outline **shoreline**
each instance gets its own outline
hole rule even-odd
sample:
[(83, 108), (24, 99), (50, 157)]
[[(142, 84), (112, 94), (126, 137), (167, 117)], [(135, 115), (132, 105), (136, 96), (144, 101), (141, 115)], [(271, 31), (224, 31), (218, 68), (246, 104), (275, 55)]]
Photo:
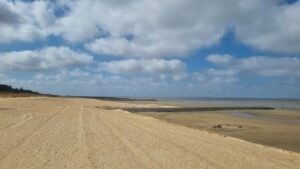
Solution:
[(121, 109), (132, 113), (151, 117), (175, 124), (199, 130), (231, 137), (258, 144), (272, 147), (282, 149), (282, 150), (300, 153), (300, 109), (278, 109), (262, 107), (226, 107), (225, 109), (219, 105), (207, 105), (204, 103), (206, 107), (189, 107), (185, 105), (174, 103), (157, 101), (159, 102), (145, 102), (142, 104), (138, 102), (129, 102), (133, 106), (129, 107), (108, 107), (108, 109)]

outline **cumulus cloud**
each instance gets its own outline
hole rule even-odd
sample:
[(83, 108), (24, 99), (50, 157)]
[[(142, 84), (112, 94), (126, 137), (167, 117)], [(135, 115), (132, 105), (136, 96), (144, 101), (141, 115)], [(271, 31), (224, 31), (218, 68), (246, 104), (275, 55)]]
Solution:
[(133, 96), (136, 94), (151, 94), (154, 96), (160, 95), (159, 91), (164, 91), (164, 89), (168, 89), (169, 84), (166, 80), (154, 77), (140, 76), (137, 77), (133, 76), (126, 78), (116, 75), (104, 75), (100, 73), (91, 73), (82, 69), (77, 68), (73, 69), (62, 69), (61, 71), (51, 72), (40, 72), (32, 76), (25, 79), (16, 79), (12, 77), (9, 77), (0, 82), (10, 84), (14, 86), (19, 87), (29, 88), (33, 90), (42, 92), (46, 93), (70, 95), (81, 95), (88, 96), (86, 95), (96, 96), (94, 95), (103, 96)]
[(218, 43), (228, 29), (233, 28), (239, 40), (258, 49), (274, 52), (291, 53), (300, 53), (299, 49), (300, 43), (298, 18), (300, 9), (300, 1), (290, 4), (285, 3), (281, 0), (228, 0), (225, 5), (222, 0), (180, 0), (176, 1), (168, 0), (163, 1), (143, 0), (108, 1), (104, 0), (95, 1), (91, 0), (79, 1), (66, 0), (62, 1), (13, 1), (3, 0), (0, 4), (0, 22), (1, 26), (0, 33), (0, 43), (15, 41), (31, 41), (45, 38), (50, 35), (59, 36), (70, 42), (84, 43), (87, 50), (99, 54), (133, 57), (164, 57), (185, 56), (198, 49), (211, 46)]
[(293, 53), (300, 54), (300, 47), (300, 23), (298, 22), (300, 14), (300, 1), (297, 2), (290, 4), (279, 5), (266, 8), (266, 12), (262, 13), (262, 15), (259, 13), (246, 20), (242, 21), (236, 23), (236, 33), (239, 40), (256, 48), (266, 51), (285, 53)]
[[(259, 49), (273, 52), (294, 53), (299, 53), (299, 36), (294, 36), (299, 34), (297, 18), (299, 11), (300, 1), (291, 5), (285, 4), (280, 0), (270, 0), (266, 1), (256, 0), (230, 0), (224, 5), (223, 1), (217, 0), (209, 1), (189, 0), (169, 1), (159, 2), (159, 6), (155, 1), (146, 0), (140, 1), (131, 0), (122, 2), (122, 7), (117, 3), (102, 1), (88, 1), (71, 3), (71, 11), (66, 17), (59, 20), (63, 26), (60, 27), (64, 37), (70, 41), (84, 41), (94, 39), (85, 45), (87, 49), (97, 54), (111, 55), (133, 57), (153, 57), (184, 56), (189, 54), (194, 50), (212, 45), (218, 43), (220, 39), (229, 28), (234, 28), (237, 34), (238, 39)], [(73, 27), (78, 25), (83, 25), (74, 30)], [(131, 36), (128, 40), (127, 35)], [(80, 21), (76, 18), (82, 18)], [(101, 37), (95, 39), (92, 37)]]
[[(277, 77), (275, 76), (294, 77), (299, 77), (300, 75), (300, 62), (299, 58), (293, 57), (276, 57), (256, 56), (252, 56), (245, 58), (234, 58), (233, 56), (227, 55), (209, 55), (206, 59), (209, 61), (222, 67), (228, 71), (231, 71), (237, 73), (253, 73), (257, 75), (264, 76)], [(224, 62), (224, 58), (221, 57), (225, 57), (226, 62)], [(230, 60), (226, 59), (230, 58)]]
[(210, 87), (220, 87), (229, 86), (235, 84), (239, 82), (238, 72), (234, 71), (236, 70), (218, 69), (211, 68), (200, 72), (196, 72), (192, 74), (190, 78), (195, 83), (199, 85)]
[(58, 73), (49, 75), (41, 73), (34, 75), (33, 79), (37, 81), (39, 81), (61, 83), (65, 81), (76, 80), (80, 79), (84, 79), (90, 76), (90, 73), (88, 72), (83, 71), (77, 68), (76, 69), (70, 70), (63, 69), (63, 70)]
[[(38, 49), (0, 53), (0, 80), (14, 84), (24, 84), (37, 86), (44, 86), (44, 89), (54, 86), (63, 93), (68, 90), (72, 92), (75, 88), (79, 89), (83, 86), (93, 87), (91, 94), (100, 91), (98, 86), (106, 92), (110, 89), (114, 91), (127, 91), (134, 93), (136, 87), (143, 91), (150, 90), (161, 91), (162, 87), (166, 92), (172, 85), (176, 94), (179, 89), (185, 90), (187, 86), (192, 86), (191, 94), (201, 85), (205, 91), (212, 86), (235, 86), (249, 74), (255, 78), (261, 76), (267, 79), (288, 79), (292, 84), (299, 83), (300, 78), (298, 53), (300, 53), (300, 36), (298, 19), (300, 6), (300, 1), (288, 4), (281, 0), (227, 0), (225, 4), (223, 0), (166, 0), (162, 1), (154, 0), (92, 0), (76, 1), (72, 0), (54, 1), (28, 1), (0, 0), (0, 43), (17, 50), (19, 46), (13, 42), (27, 42), (34, 47), (41, 40), (43, 40), (44, 49)], [(293, 54), (297, 57), (281, 57), (253, 56), (240, 58), (229, 55), (211, 55), (206, 58), (213, 66), (209, 68), (199, 66), (200, 72), (193, 72), (180, 60), (173, 58), (188, 56), (197, 50), (217, 45), (228, 30), (232, 31), (236, 40), (257, 49), (270, 52)], [(71, 46), (99, 55), (99, 64), (94, 64), (92, 55), (67, 47), (47, 47), (48, 43), (55, 44), (49, 36), (61, 39), (56, 45)], [(27, 77), (22, 80), (9, 77), (9, 71), (13, 71), (16, 76), (20, 72), (31, 71), (25, 76), (35, 76), (31, 79)], [(103, 62), (100, 55), (124, 57), (122, 60)], [(79, 68), (84, 65), (88, 65), (88, 73)], [(94, 71), (96, 65), (102, 71)], [(177, 80), (176, 83), (171, 84), (172, 80)]]
[(0, 53), (0, 70), (23, 71), (36, 71), (49, 70), (58, 69), (66, 67), (74, 67), (89, 64), (93, 62), (93, 57), (87, 54), (81, 52), (77, 52), (67, 47), (47, 47), (40, 50), (36, 50), (30, 51), (32, 50), (10, 52), (4, 53)]
[(31, 2), (15, 1), (9, 1), (5, 0), (0, 2), (0, 22), (7, 23), (0, 25), (0, 43), (7, 43), (13, 41), (25, 41), (29, 42), (38, 39), (43, 39), (53, 32), (51, 29), (55, 23), (55, 17), (53, 11), (53, 5), (46, 1), (35, 1)]
[(211, 54), (213, 55), (209, 55), (206, 59), (211, 62), (217, 64), (227, 64), (231, 62), (233, 58), (231, 55), (225, 55)]
[(32, 77), (32, 79), (38, 86), (38, 84), (45, 85), (57, 85), (62, 86), (66, 85), (67, 86), (74, 85), (78, 87), (91, 86), (104, 86), (109, 87), (109, 85), (114, 86), (119, 86), (119, 87), (123, 86), (126, 79), (123, 78), (119, 76), (114, 75), (110, 75), (104, 76), (103, 75), (99, 73), (95, 74), (77, 68), (75, 69), (63, 69), (59, 72), (46, 73), (42, 72), (37, 74)]
[[(86, 48), (97, 54), (103, 54), (132, 57), (155, 57), (178, 56), (183, 56), (188, 54), (198, 48), (209, 46), (218, 42), (226, 30), (226, 22), (214, 14), (215, 11), (222, 13), (226, 11), (220, 5), (216, 5), (217, 1), (210, 3), (203, 1), (166, 1), (157, 3), (149, 0), (141, 1), (129, 1), (121, 8), (117, 5), (112, 4), (105, 1), (95, 1), (75, 6), (70, 14), (65, 18), (74, 22), (79, 22), (78, 17), (74, 17), (79, 13), (85, 13), (87, 7), (91, 13), (79, 16), (88, 17), (89, 23), (94, 20), (93, 27), (88, 28), (95, 28), (100, 27), (101, 31), (85, 31), (86, 28), (82, 27), (82, 32), (89, 32), (90, 37), (105, 31), (108, 35), (94, 40), (86, 45)], [(71, 36), (78, 37), (77, 33)], [(220, 14), (224, 17), (228, 19), (225, 15)], [(131, 38), (126, 38), (129, 34)], [(218, 9), (211, 10), (213, 7)], [(64, 31), (71, 33), (73, 31)], [(67, 38), (71, 40), (68, 34)], [(92, 15), (96, 13), (98, 15)]]
[(115, 61), (105, 62), (101, 63), (99, 66), (100, 69), (113, 73), (119, 74), (126, 73), (141, 74), (139, 73), (152, 74), (162, 75), (169, 74), (173, 75), (182, 73), (185, 71), (185, 67), (186, 65), (184, 63), (177, 59), (164, 60), (162, 59), (141, 60), (132, 59), (128, 59), (126, 60)]
[(20, 20), (20, 15), (19, 17), (16, 13), (12, 12), (6, 4), (2, 2), (0, 2), (0, 27), (2, 24), (13, 25), (18, 24)]
[(238, 72), (234, 70), (226, 69), (228, 70), (220, 69), (216, 69), (210, 68), (206, 70), (206, 74), (210, 76), (225, 76), (230, 77), (235, 76)]

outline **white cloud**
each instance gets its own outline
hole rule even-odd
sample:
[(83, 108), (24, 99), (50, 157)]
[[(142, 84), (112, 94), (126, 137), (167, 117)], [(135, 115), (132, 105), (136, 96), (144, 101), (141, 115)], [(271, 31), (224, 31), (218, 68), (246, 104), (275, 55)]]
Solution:
[[(96, 36), (100, 36), (102, 38), (97, 38), (85, 45), (87, 49), (97, 54), (111, 55), (133, 57), (156, 57), (179, 56), (185, 56), (197, 49), (217, 44), (228, 28), (235, 28), (238, 39), (259, 49), (274, 52), (295, 53), (299, 53), (299, 32), (297, 18), (298, 18), (300, 2), (290, 5), (282, 5), (282, 0), (270, 0), (266, 1), (256, 0), (232, 0), (226, 1), (226, 5), (220, 0), (207, 1), (193, 0), (166, 1), (157, 3), (149, 0), (137, 1), (131, 0), (122, 3), (122, 8), (116, 3), (109, 3), (106, 1), (92, 1), (72, 3), (72, 10), (67, 17), (60, 20), (66, 25), (61, 27), (63, 30), (65, 38), (71, 41), (81, 41), (92, 39)], [(74, 30), (70, 29), (70, 25), (81, 25), (85, 25)], [(133, 38), (127, 39), (125, 35), (129, 35)], [(89, 19), (84, 19), (78, 20), (80, 17)]]
[(239, 82), (238, 72), (234, 71), (236, 70), (222, 69), (215, 69), (211, 68), (200, 72), (193, 73), (190, 78), (194, 81), (193, 82), (199, 85), (209, 87), (221, 87), (230, 86)]
[[(67, 70), (62, 70), (58, 72), (42, 72), (34, 76), (22, 80), (9, 77), (0, 82), (10, 84), (16, 87), (22, 87), (46, 93), (70, 95), (113, 96), (125, 96), (129, 97), (138, 96), (151, 96), (155, 97), (160, 96), (207, 96), (250, 97), (287, 97), (285, 96), (296, 97), (300, 96), (298, 90), (299, 82), (288, 81), (280, 79), (277, 79), (280, 81), (269, 81), (266, 83), (255, 83), (251, 85), (245, 85), (239, 82), (239, 77), (235, 73), (231, 73), (225, 69), (212, 69), (193, 74), (189, 77), (181, 81), (174, 83), (167, 79), (163, 79), (152, 76), (130, 76), (126, 77), (113, 75), (105, 75), (98, 73), (92, 73), (79, 69), (71, 69)], [(278, 90), (282, 91), (278, 94)]]
[(93, 63), (93, 57), (87, 54), (81, 52), (77, 52), (67, 47), (48, 47), (43, 49), (31, 51), (31, 50), (4, 53), (0, 53), (0, 70), (25, 71), (37, 71), (48, 70), (59, 69), (67, 67), (75, 67)]
[(266, 51), (285, 53), (293, 53), (300, 54), (300, 24), (299, 20), (300, 12), (300, 0), (290, 5), (273, 6), (269, 6), (263, 14), (257, 13), (256, 16), (251, 15), (252, 17), (244, 21), (241, 21), (236, 24), (236, 31), (238, 39), (245, 43), (249, 44), (258, 49)]
[[(110, 37), (98, 38), (85, 46), (86, 48), (97, 54), (105, 54), (132, 57), (155, 57), (178, 56), (183, 56), (188, 54), (196, 49), (217, 43), (224, 33), (227, 27), (227, 22), (221, 19), (224, 17), (228, 19), (230, 16), (224, 14), (223, 7), (216, 2), (208, 3), (205, 1), (166, 1), (157, 3), (149, 0), (141, 1), (129, 1), (123, 8), (101, 1), (87, 3), (89, 6), (81, 4), (74, 7), (73, 10), (67, 18), (75, 22), (79, 22), (77, 14), (90, 19), (82, 19), (90, 22), (95, 21), (94, 26), (89, 28), (95, 28), (100, 27), (103, 32), (107, 32)], [(88, 30), (84, 27), (80, 27), (84, 30), (77, 30), (81, 32), (87, 32), (94, 35), (87, 36), (92, 37), (102, 32)], [(214, 15), (215, 11), (222, 13), (218, 16)], [(84, 14), (87, 8), (89, 8), (89, 14)], [(74, 34), (70, 37), (78, 37), (78, 33)], [(129, 34), (133, 38), (125, 39)], [(73, 31), (64, 31), (71, 33)], [(68, 34), (67, 39), (70, 39)]]
[(127, 73), (139, 74), (142, 73), (148, 74), (163, 75), (177, 75), (181, 74), (185, 71), (185, 67), (186, 65), (184, 63), (177, 59), (165, 60), (161, 59), (141, 60), (131, 59), (127, 59), (129, 60), (112, 61), (108, 62), (104, 62), (99, 65), (99, 69), (107, 71), (109, 72), (118, 74)]
[(82, 80), (90, 76), (90, 73), (88, 72), (83, 71), (77, 68), (71, 71), (69, 70), (64, 69), (58, 73), (49, 75), (43, 74), (41, 73), (34, 75), (33, 79), (39, 81), (43, 81), (59, 83), (63, 83), (64, 81), (77, 80), (82, 79)]
[[(179, 0), (175, 1), (171, 0), (158, 1), (148, 0), (139, 0), (113, 1), (103, 0), (95, 1), (91, 0), (77, 1), (68, 0), (62, 1), (36, 1), (30, 2), (1, 0), (0, 5), (1, 12), (0, 23), (0, 43), (5, 43), (13, 41), (32, 41), (38, 39), (44, 39), (50, 35), (60, 36), (70, 42), (85, 43), (86, 49), (98, 54), (115, 55), (119, 56), (151, 58), (156, 57), (172, 57), (185, 56), (198, 49), (211, 46), (217, 44), (229, 28), (234, 28), (237, 38), (243, 42), (253, 46), (258, 49), (274, 52), (293, 53), (300, 53), (300, 42), (298, 18), (300, 9), (300, 2), (296, 2), (291, 5), (284, 4), (281, 0), (228, 0), (225, 5), (223, 0)], [(61, 15), (56, 15), (58, 11), (63, 11)]]
[(11, 25), (18, 24), (18, 23), (20, 20), (19, 16), (15, 13), (10, 10), (6, 4), (0, 2), (0, 27), (2, 24)]
[(233, 57), (230, 55), (225, 55), (211, 54), (213, 55), (209, 55), (206, 59), (206, 60), (216, 64), (226, 64), (231, 62)]
[(159, 94), (158, 90), (163, 91), (162, 87), (167, 90), (169, 84), (166, 80), (158, 78), (144, 76), (136, 77), (134, 76), (126, 78), (114, 75), (107, 75), (105, 76), (99, 73), (91, 73), (77, 68), (75, 69), (64, 69), (59, 72), (42, 72), (23, 80), (10, 77), (1, 82), (8, 84), (10, 84), (16, 87), (22, 87), (46, 93), (70, 95), (78, 95), (105, 96), (133, 96), (140, 93), (147, 94), (152, 94), (152, 96)]
[[(97, 91), (111, 93), (122, 91), (133, 93), (138, 89), (152, 93), (154, 90), (159, 93), (164, 90), (172, 93), (169, 88), (174, 88), (175, 93), (185, 89), (189, 83), (195, 85), (190, 92), (194, 94), (198, 87), (202, 85), (204, 92), (212, 86), (234, 86), (249, 74), (254, 77), (276, 77), (273, 79), (287, 79), (291, 84), (299, 83), (300, 75), (299, 69), (300, 65), (298, 57), (279, 57), (253, 56), (245, 58), (236, 58), (230, 55), (211, 55), (206, 58), (209, 62), (215, 64), (214, 68), (204, 68), (197, 73), (188, 74), (186, 69), (188, 65), (177, 59), (171, 58), (187, 56), (197, 50), (217, 45), (228, 29), (233, 31), (237, 40), (260, 50), (283, 53), (300, 53), (300, 36), (298, 19), (300, 7), (299, 1), (287, 6), (282, 0), (227, 0), (225, 4), (223, 0), (160, 0), (88, 0), (76, 1), (72, 0), (54, 1), (28, 1), (0, 0), (0, 44), (6, 43), (15, 48), (14, 42), (25, 41), (34, 46), (37, 40), (46, 40), (44, 49), (37, 50), (13, 51), (0, 54), (0, 71), (7, 74), (0, 74), (0, 80), (17, 84), (24, 84), (37, 86), (44, 86), (44, 90), (56, 85), (56, 90), (62, 93), (76, 91), (83, 92), (92, 86), (90, 93), (93, 94)], [(73, 50), (68, 47), (47, 47), (48, 42), (55, 43), (48, 39), (48, 35), (54, 35), (65, 40), (62, 44), (82, 48), (96, 54), (126, 57), (128, 59), (100, 63), (100, 70), (116, 74), (104, 76), (93, 71), (94, 65), (93, 57), (86, 53)], [(32, 79), (26, 77), (22, 80), (8, 77), (7, 71), (37, 71), (26, 75), (35, 75)], [(85, 72), (79, 68), (84, 65), (88, 65), (90, 72)], [(171, 84), (171, 78), (178, 81)], [(18, 75), (18, 72), (12, 73)]]
[(235, 76), (238, 72), (236, 70), (226, 69), (227, 70), (223, 69), (216, 69), (210, 68), (205, 71), (207, 75), (212, 76), (224, 76), (231, 77)]
[[(256, 56), (252, 56), (245, 58), (238, 59), (228, 55), (211, 55), (207, 57), (207, 60), (222, 67), (226, 69), (226, 71), (232, 71), (238, 73), (253, 73), (260, 76), (268, 76), (273, 77), (271, 76), (295, 77), (299, 77), (300, 75), (300, 62), (299, 58), (293, 57), (276, 57)], [(232, 58), (226, 62), (222, 62), (222, 57), (228, 58)]]
[(0, 43), (7, 43), (13, 41), (33, 41), (33, 40), (46, 38), (52, 32), (51, 28), (55, 23), (55, 17), (53, 13), (53, 6), (46, 1), (34, 1), (30, 3), (21, 1), (12, 1), (2, 0), (0, 3), (0, 16), (1, 14), (0, 21)]

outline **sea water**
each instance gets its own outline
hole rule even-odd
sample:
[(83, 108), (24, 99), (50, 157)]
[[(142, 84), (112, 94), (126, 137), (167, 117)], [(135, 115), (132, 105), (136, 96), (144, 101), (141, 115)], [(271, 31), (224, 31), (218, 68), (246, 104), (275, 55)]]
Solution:
[(225, 106), (248, 107), (272, 107), (278, 109), (300, 109), (300, 99), (264, 99), (258, 98), (260, 99), (252, 98), (215, 98), (195, 97), (171, 97), (165, 98), (159, 97), (161, 98), (154, 98), (159, 101), (178, 103), (179, 104), (191, 106), (203, 106), (204, 104), (211, 105)]

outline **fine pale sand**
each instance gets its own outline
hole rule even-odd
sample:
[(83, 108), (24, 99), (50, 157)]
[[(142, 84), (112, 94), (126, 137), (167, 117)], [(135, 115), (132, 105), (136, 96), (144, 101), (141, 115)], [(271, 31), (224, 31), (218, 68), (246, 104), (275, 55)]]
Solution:
[(107, 107), (133, 107), (129, 103), (125, 103), (84, 99), (42, 98), (20, 98), (0, 99), (0, 169), (38, 169), (42, 168), (55, 169), (68, 168), (72, 169), (81, 168), (139, 168), (226, 168), (233, 169), (262, 168), (266, 169), (271, 168), (300, 168), (300, 154), (281, 150), (252, 143), (229, 137), (222, 136), (173, 124), (149, 117), (134, 114), (119, 110), (102, 109)]

